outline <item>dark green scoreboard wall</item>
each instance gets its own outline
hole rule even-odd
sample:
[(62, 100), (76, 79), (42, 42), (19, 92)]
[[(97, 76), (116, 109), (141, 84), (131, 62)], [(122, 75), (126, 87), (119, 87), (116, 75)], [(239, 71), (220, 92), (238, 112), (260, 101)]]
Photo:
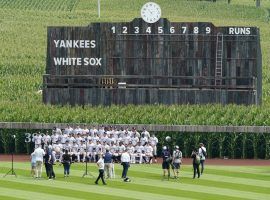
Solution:
[[(47, 65), (44, 77), (44, 83), (43, 102), (51, 104), (78, 104), (82, 105), (89, 104), (95, 105), (100, 104), (108, 105), (113, 104), (152, 104), (156, 103), (169, 104), (197, 104), (216, 103), (261, 104), (261, 58), (259, 29), (255, 27), (249, 27), (249, 34), (242, 32), (238, 34), (231, 34), (228, 27), (216, 27), (210, 23), (181, 23), (171, 22), (164, 18), (153, 24), (148, 24), (139, 18), (127, 23), (94, 23), (84, 27), (48, 27)], [(102, 58), (101, 66), (54, 66), (54, 57)], [(96, 40), (96, 48), (56, 48), (53, 40)], [(217, 77), (217, 70), (220, 58), (222, 65), (222, 75)], [(218, 46), (218, 42), (222, 41), (222, 47)], [(239, 27), (231, 27), (237, 31)], [(221, 84), (216, 84), (218, 79)], [(217, 54), (221, 51), (222, 56)]]

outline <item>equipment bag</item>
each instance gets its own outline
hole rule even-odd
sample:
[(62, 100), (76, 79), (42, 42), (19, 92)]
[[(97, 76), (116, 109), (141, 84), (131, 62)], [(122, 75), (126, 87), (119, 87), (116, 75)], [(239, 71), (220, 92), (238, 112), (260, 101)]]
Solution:
[(196, 155), (195, 159), (195, 163), (198, 164), (200, 164), (200, 156), (198, 155)]

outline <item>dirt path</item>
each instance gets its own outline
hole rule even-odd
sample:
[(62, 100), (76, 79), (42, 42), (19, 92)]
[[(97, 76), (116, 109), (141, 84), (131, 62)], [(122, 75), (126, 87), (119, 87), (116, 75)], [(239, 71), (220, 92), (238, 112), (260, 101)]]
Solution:
[[(235, 166), (270, 166), (270, 160), (262, 160), (244, 159), (207, 159), (206, 162), (209, 165), (216, 165)], [(26, 162), (30, 160), (30, 156), (28, 155), (14, 155), (14, 161), (17, 162)], [(0, 155), (0, 161), (11, 161), (11, 155), (1, 154)], [(190, 159), (183, 159), (183, 164), (189, 164), (193, 161)], [(161, 158), (157, 161), (160, 163), (161, 162)]]

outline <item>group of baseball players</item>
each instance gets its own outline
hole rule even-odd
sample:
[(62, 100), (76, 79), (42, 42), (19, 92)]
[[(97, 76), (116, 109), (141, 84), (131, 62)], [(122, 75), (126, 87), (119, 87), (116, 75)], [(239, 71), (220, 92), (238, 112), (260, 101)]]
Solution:
[(41, 145), (45, 150), (46, 146), (51, 148), (56, 161), (62, 162), (63, 153), (67, 151), (72, 158), (72, 162), (83, 162), (87, 161), (92, 162), (97, 162), (99, 155), (104, 154), (108, 149), (113, 156), (113, 162), (121, 162), (121, 154), (127, 150), (131, 157), (131, 163), (149, 163), (156, 162), (158, 138), (154, 134), (150, 136), (149, 132), (145, 128), (140, 134), (134, 127), (131, 130), (122, 128), (118, 129), (112, 126), (108, 127), (102, 126), (97, 129), (95, 126), (89, 129), (85, 126), (82, 128), (79, 127), (73, 128), (68, 124), (64, 130), (54, 127), (51, 135), (48, 130), (46, 134), (38, 133), (33, 136), (32, 141), (34, 142), (36, 147)]

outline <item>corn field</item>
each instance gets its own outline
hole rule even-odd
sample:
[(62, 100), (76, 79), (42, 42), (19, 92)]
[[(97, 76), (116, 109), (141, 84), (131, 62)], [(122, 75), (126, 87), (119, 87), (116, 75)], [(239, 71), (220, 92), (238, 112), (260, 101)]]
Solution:
[[(238, 158), (247, 159), (270, 159), (270, 134), (242, 133), (188, 133), (166, 132), (159, 132), (155, 134), (159, 138), (158, 148), (159, 156), (163, 145), (172, 147), (178, 145), (183, 153), (183, 157), (189, 157), (191, 153), (194, 148), (198, 148), (198, 144), (202, 142), (204, 143), (206, 148), (207, 148), (208, 158), (223, 158), (234, 159)], [(38, 132), (31, 130), (22, 130), (2, 129), (0, 132), (0, 153), (9, 153), (14, 152), (18, 154), (26, 153), (30, 154), (34, 147), (34, 143), (26, 143), (26, 138), (25, 133), (30, 133), (32, 134)], [(166, 136), (171, 136), (172, 140), (172, 143), (168, 143), (164, 140)], [(16, 139), (14, 141), (10, 135), (16, 135)], [(39, 130), (42, 134), (46, 130)]]
[[(101, 0), (101, 19), (97, 15), (97, 0), (0, 0), (0, 115), (0, 121), (13, 122), (52, 122), (95, 123), (126, 124), (130, 123), (139, 124), (182, 124), (191, 125), (195, 124), (202, 125), (270, 125), (270, 74), (268, 70), (270, 63), (270, 36), (269, 19), (270, 1), (262, 1), (261, 8), (256, 8), (252, 0), (232, 0), (229, 6), (226, 0), (220, 0), (215, 3), (204, 1), (171, 0), (169, 4), (167, 0), (156, 0), (162, 7), (163, 16), (172, 21), (185, 21), (189, 22), (196, 21), (208, 21), (217, 26), (256, 26), (260, 28), (263, 63), (263, 102), (262, 106), (208, 105), (174, 105), (170, 106), (158, 105), (135, 106), (131, 105), (105, 107), (101, 106), (93, 107), (91, 105), (83, 107), (58, 106), (42, 105), (42, 94), (36, 92), (42, 89), (42, 76), (45, 72), (46, 58), (46, 44), (47, 26), (86, 26), (92, 22), (130, 21), (139, 16), (141, 7), (147, 0), (140, 0), (133, 1), (130, 7), (131, 0)], [(159, 133), (161, 139), (166, 134), (171, 134), (183, 149), (186, 156), (190, 154), (190, 148), (198, 141), (204, 141), (207, 145), (211, 157), (246, 157), (269, 158), (269, 136), (252, 134), (185, 134)], [(10, 152), (7, 137), (11, 130), (1, 130), (0, 152)], [(16, 152), (24, 152), (29, 148), (19, 138)]]

